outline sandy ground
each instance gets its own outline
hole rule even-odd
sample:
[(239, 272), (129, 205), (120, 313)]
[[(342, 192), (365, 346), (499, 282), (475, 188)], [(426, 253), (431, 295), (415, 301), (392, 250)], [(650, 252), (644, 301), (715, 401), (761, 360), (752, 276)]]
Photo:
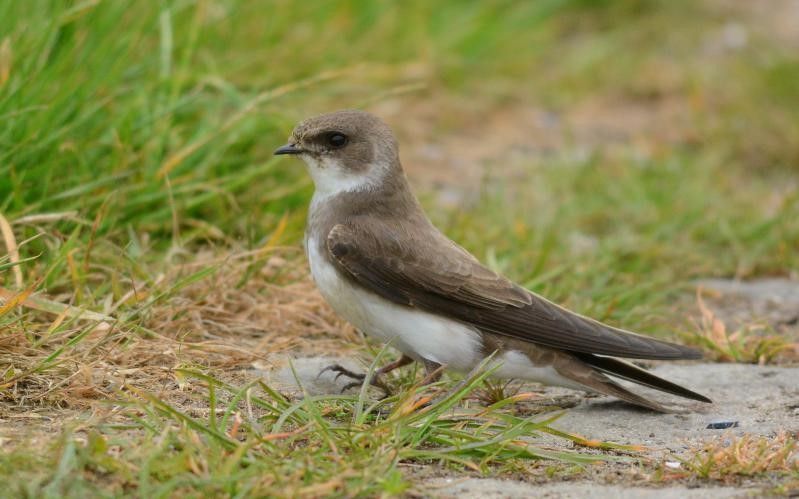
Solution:
[(750, 497), (750, 491), (733, 487), (700, 488), (691, 488), (684, 486), (678, 486), (665, 489), (657, 489), (585, 483), (555, 483), (532, 486), (523, 482), (492, 479), (477, 479), (472, 478), (463, 480), (441, 479), (429, 483), (431, 496), (445, 498), (482, 498), (487, 499), (536, 497), (541, 498), (568, 498), (603, 499), (607, 498), (624, 499), (655, 498), (661, 499)]

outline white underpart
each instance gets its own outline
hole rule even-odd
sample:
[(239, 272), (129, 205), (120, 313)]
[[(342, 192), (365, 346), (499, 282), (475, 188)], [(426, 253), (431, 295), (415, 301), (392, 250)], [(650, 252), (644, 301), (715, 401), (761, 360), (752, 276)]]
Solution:
[(500, 365), (492, 376), (499, 378), (508, 378), (529, 380), (549, 385), (561, 386), (574, 389), (582, 390), (586, 389), (578, 383), (562, 376), (551, 366), (539, 367), (533, 364), (527, 356), (519, 351), (512, 350), (504, 353), (498, 357), (497, 361)]
[(370, 292), (360, 289), (343, 279), (323, 255), (319, 254), (317, 241), (310, 237), (306, 243), (311, 272), (319, 290), (336, 312), (360, 330), (384, 342), (390, 342), (393, 347), (417, 360), (426, 359), (459, 370), (467, 370), (479, 363), (482, 344), (478, 331), (468, 326), (433, 314), (396, 305)]

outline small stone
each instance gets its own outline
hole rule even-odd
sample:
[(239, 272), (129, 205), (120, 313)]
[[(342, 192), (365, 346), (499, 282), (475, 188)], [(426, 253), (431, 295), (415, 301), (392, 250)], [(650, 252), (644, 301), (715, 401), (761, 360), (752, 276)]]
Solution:
[(740, 426), (738, 421), (721, 420), (719, 421), (714, 421), (709, 423), (706, 427), (706, 429), (726, 429)]

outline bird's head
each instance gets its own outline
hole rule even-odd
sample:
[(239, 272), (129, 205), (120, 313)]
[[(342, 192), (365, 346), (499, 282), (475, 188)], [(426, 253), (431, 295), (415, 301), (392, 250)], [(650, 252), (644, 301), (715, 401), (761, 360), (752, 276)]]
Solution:
[(382, 120), (367, 112), (355, 110), (343, 110), (306, 119), (297, 125), (291, 135), (287, 144), (277, 149), (273, 154), (280, 155), (296, 155), (304, 160), (314, 181), (317, 192), (326, 195), (341, 192), (374, 188), (380, 185), (387, 176), (401, 171), (398, 155), (398, 145), (391, 130)]

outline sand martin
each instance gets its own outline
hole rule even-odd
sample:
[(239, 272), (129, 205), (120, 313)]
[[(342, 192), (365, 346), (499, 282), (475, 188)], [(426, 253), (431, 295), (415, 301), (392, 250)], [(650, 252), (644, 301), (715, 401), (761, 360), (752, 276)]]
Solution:
[[(612, 327), (570, 311), (522, 287), (485, 266), (463, 248), (449, 239), (430, 222), (410, 188), (399, 159), (398, 143), (389, 127), (374, 115), (358, 110), (344, 110), (303, 120), (293, 131), (288, 144), (276, 149), (275, 155), (296, 155), (306, 163), (315, 185), (305, 235), (305, 246), (314, 282), (334, 310), (358, 329), (400, 350), (403, 357), (377, 371), (378, 375), (415, 361), (422, 362), (429, 374), (439, 373), (441, 367), (467, 372), (493, 353), (498, 365), (495, 377), (522, 379), (615, 396), (630, 403), (659, 411), (666, 410), (661, 404), (638, 395), (613, 380), (613, 376), (690, 399), (711, 403), (708, 398), (613, 357), (668, 360), (701, 358), (700, 351)], [(357, 375), (337, 366), (338, 373)]]

